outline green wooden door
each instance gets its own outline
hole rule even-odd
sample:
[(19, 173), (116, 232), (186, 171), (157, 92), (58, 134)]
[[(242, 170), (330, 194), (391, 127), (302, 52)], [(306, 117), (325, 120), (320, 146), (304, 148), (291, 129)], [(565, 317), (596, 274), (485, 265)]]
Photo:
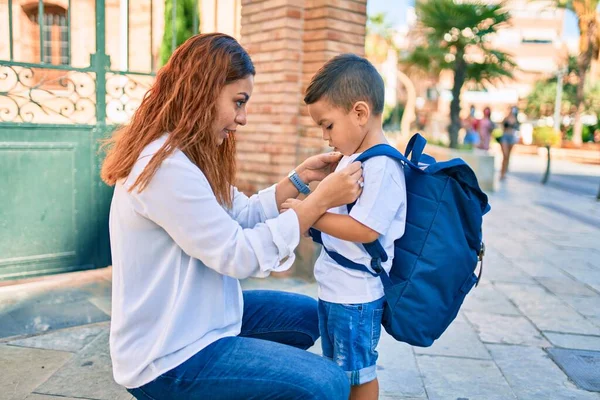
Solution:
[(0, 279), (9, 279), (106, 266), (110, 264), (110, 251), (108, 243), (107, 220), (110, 189), (100, 183), (98, 176), (97, 141), (101, 134), (96, 127), (64, 125), (5, 124), (0, 127)]
[[(60, 272), (110, 266), (110, 250), (108, 234), (108, 215), (112, 190), (101, 182), (99, 176), (99, 142), (118, 125), (127, 122), (153, 81), (155, 55), (147, 40), (150, 56), (145, 71), (129, 71), (129, 33), (124, 37), (118, 36), (119, 45), (126, 46), (126, 64), (120, 69), (112, 69), (105, 38), (106, 15), (105, 0), (83, 0), (76, 2), (77, 9), (84, 14), (95, 12), (96, 26), (85, 25), (85, 32), (71, 32), (71, 22), (83, 16), (71, 15), (71, 0), (67, 0), (65, 7), (41, 0), (22, 7), (20, 2), (4, 2), (6, 21), (0, 21), (0, 26), (8, 26), (8, 52), (0, 54), (0, 280), (13, 279)], [(70, 37), (80, 35), (96, 45), (87, 67), (73, 67), (71, 63), (74, 47)], [(13, 39), (24, 31), (14, 32), (14, 26), (23, 28), (28, 23), (32, 29), (24, 32), (40, 32), (38, 37)], [(129, 29), (130, 0), (120, 0)], [(148, 29), (152, 39), (153, 0), (149, 0)], [(34, 60), (18, 59), (27, 53), (27, 47), (39, 50)], [(36, 41), (40, 45), (31, 47), (27, 43)]]

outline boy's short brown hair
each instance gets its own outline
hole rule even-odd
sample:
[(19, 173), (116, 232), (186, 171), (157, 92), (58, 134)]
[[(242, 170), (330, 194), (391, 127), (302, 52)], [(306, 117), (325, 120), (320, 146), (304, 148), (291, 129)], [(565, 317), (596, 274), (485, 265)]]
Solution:
[(307, 89), (304, 100), (306, 104), (312, 104), (324, 98), (334, 105), (349, 111), (357, 101), (365, 101), (371, 106), (371, 110), (374, 115), (382, 115), (384, 104), (384, 81), (373, 65), (366, 59), (353, 54), (343, 54), (335, 57), (322, 66), (312, 79)]

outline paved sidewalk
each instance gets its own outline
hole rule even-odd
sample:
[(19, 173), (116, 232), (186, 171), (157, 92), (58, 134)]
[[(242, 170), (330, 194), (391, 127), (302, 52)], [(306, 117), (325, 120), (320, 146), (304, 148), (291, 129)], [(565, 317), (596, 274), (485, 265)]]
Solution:
[[(545, 161), (537, 157), (518, 156), (514, 158), (511, 173), (498, 192), (489, 196), (493, 211), (485, 218), (484, 235), (488, 250), (485, 260), (482, 283), (470, 293), (458, 317), (441, 339), (429, 348), (415, 348), (395, 341), (385, 334), (381, 339), (378, 371), (382, 399), (565, 399), (600, 400), (600, 393), (580, 389), (550, 357), (550, 353), (561, 355), (565, 348), (591, 351), (580, 360), (591, 362), (583, 367), (600, 387), (600, 357), (600, 329), (600, 206), (589, 189), (590, 178), (600, 185), (600, 167), (557, 162), (554, 167), (555, 176), (573, 176), (573, 180), (557, 179), (561, 184), (540, 185), (535, 178), (541, 179)], [(69, 399), (128, 400), (132, 397), (112, 381), (108, 343), (108, 329), (110, 310), (110, 269), (71, 276), (64, 276), (58, 285), (51, 280), (31, 285), (0, 287), (0, 399), (61, 400)], [(296, 279), (249, 280), (242, 282), (245, 289), (263, 288), (285, 290), (316, 296), (316, 284)], [(585, 190), (572, 189), (581, 175), (585, 177)], [(319, 352), (318, 344), (310, 351)]]

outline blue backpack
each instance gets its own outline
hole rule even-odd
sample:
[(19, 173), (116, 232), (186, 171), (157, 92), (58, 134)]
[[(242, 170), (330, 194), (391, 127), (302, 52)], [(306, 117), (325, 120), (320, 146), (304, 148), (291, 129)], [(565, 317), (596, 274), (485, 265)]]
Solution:
[[(386, 144), (376, 145), (360, 155), (356, 161), (363, 161), (376, 156), (387, 156), (398, 160), (403, 166), (407, 191), (407, 203), (406, 226), (404, 235), (394, 243), (394, 257), (389, 276), (380, 265), (389, 259), (379, 241), (362, 244), (372, 258), (370, 267), (355, 263), (339, 254), (324, 248), (328, 255), (340, 265), (381, 277), (384, 288), (386, 302), (382, 323), (387, 332), (397, 340), (416, 346), (428, 347), (441, 335), (455, 318), (466, 295), (479, 280), (482, 268), (477, 276), (474, 272), (483, 256), (485, 248), (482, 241), (482, 216), (490, 210), (487, 196), (479, 187), (475, 174), (463, 160), (455, 159), (444, 162), (437, 162), (423, 152), (427, 140), (417, 133), (411, 139), (406, 150), (406, 157), (394, 148)], [(311, 228), (310, 233), (315, 242), (322, 244), (321, 232)], [(348, 206), (349, 213), (354, 204)], [(429, 165), (421, 168), (420, 163)]]

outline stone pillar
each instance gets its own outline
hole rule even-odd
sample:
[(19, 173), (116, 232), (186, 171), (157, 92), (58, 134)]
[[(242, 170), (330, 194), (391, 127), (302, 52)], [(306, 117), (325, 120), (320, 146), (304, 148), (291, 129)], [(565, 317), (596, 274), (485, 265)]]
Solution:
[(248, 107), (248, 125), (238, 130), (238, 187), (247, 192), (254, 192), (275, 182), (295, 167), (298, 141), (298, 105), (301, 101), (302, 43), (304, 0), (242, 0), (241, 42), (251, 55), (257, 72), (255, 79), (254, 92)]
[(306, 87), (311, 78), (321, 65), (335, 55), (348, 52), (364, 55), (364, 47), (366, 16), (366, 0), (242, 0), (241, 42), (251, 55), (257, 71), (254, 92), (248, 108), (249, 114), (248, 125), (238, 130), (238, 187), (249, 193), (273, 184), (308, 156), (326, 150), (320, 131), (308, 115), (303, 99)]
[[(343, 53), (354, 53), (364, 57), (366, 14), (366, 0), (351, 1), (335, 0), (306, 0), (306, 4), (304, 20), (303, 46), (302, 87), (303, 96), (312, 77), (325, 62), (337, 55)], [(309, 115), (302, 97), (299, 109), (299, 135), (298, 162), (313, 154), (328, 150), (322, 139), (321, 129), (317, 127)]]
[[(315, 72), (328, 60), (337, 54), (350, 52), (364, 56), (365, 25), (366, 21), (366, 0), (242, 0), (241, 42), (251, 55), (257, 71), (253, 96), (248, 107), (248, 125), (238, 130), (238, 187), (249, 194), (276, 182), (299, 163), (309, 156), (327, 150), (322, 139), (321, 129), (315, 126), (303, 101), (305, 89)], [(310, 239), (303, 237), (296, 253), (297, 257), (294, 268), (282, 275), (293, 274), (307, 278), (311, 277), (316, 254), (315, 247)]]

